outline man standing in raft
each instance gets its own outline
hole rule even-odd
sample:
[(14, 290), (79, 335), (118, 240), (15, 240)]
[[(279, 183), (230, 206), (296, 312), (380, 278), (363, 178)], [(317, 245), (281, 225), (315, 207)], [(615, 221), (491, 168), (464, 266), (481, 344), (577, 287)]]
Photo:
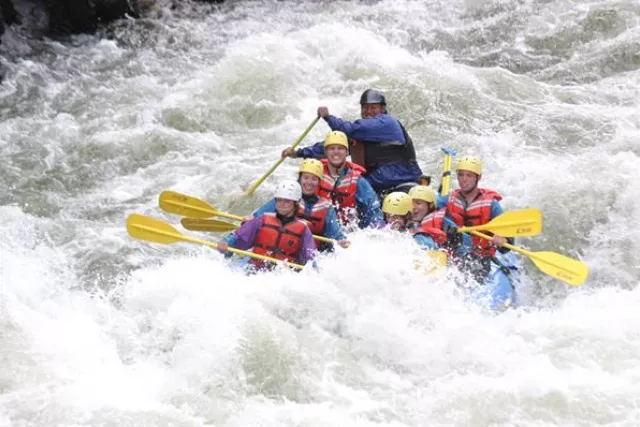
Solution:
[[(344, 132), (350, 140), (350, 154), (353, 162), (365, 168), (366, 172), (364, 176), (380, 196), (393, 191), (406, 191), (414, 185), (423, 174), (417, 162), (413, 142), (398, 119), (387, 113), (385, 96), (379, 91), (374, 89), (367, 89), (361, 96), (360, 100), (361, 110), (361, 119), (352, 122), (330, 115), (327, 106), (318, 107), (317, 114), (324, 119), (332, 130)], [(290, 157), (321, 158), (325, 156), (323, 143), (319, 142), (314, 145), (296, 150), (289, 148), (284, 150), (282, 155)]]

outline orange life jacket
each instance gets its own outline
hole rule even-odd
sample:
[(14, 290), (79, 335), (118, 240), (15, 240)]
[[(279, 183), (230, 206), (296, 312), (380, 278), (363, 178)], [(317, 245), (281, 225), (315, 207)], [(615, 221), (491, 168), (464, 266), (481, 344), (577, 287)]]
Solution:
[(306, 215), (304, 198), (299, 201), (299, 208), (296, 216), (301, 219), (305, 220), (308, 224), (312, 234), (323, 236), (324, 227), (328, 211), (333, 205), (327, 200), (320, 197), (318, 201), (313, 205), (309, 214)]
[[(254, 253), (271, 257), (290, 262), (296, 262), (297, 256), (302, 246), (302, 236), (306, 227), (305, 223), (297, 218), (290, 222), (284, 225), (277, 217), (275, 213), (265, 213), (263, 216), (263, 224), (257, 233), (253, 249)], [(263, 260), (252, 259), (252, 263), (260, 268), (266, 265)]]
[[(480, 191), (474, 200), (468, 201), (462, 198), (460, 189), (454, 191), (450, 194), (446, 208), (454, 221), (459, 226), (474, 226), (486, 224), (491, 220), (491, 208), (493, 201), (499, 201), (503, 198), (500, 194), (492, 190), (484, 189), (479, 189)], [(496, 248), (490, 245), (490, 241), (472, 235), (473, 253), (485, 257), (494, 257)]]
[(358, 215), (356, 201), (357, 184), (360, 177), (366, 173), (366, 170), (361, 166), (351, 162), (346, 162), (346, 166), (349, 170), (345, 175), (334, 178), (329, 172), (327, 159), (320, 159), (324, 166), (323, 177), (317, 191), (318, 195), (331, 201), (337, 210), (338, 217), (344, 225), (356, 219)]

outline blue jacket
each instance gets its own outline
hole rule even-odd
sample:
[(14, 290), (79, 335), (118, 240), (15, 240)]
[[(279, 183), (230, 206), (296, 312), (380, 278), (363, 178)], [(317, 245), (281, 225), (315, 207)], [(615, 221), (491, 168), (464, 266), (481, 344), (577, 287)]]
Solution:
[(360, 229), (363, 229), (370, 226), (376, 227), (384, 226), (385, 222), (383, 213), (382, 213), (379, 199), (369, 182), (362, 177), (357, 181), (356, 188), (356, 192), (355, 196), (357, 209), (359, 214), (359, 221), (358, 225)]
[(421, 249), (428, 250), (433, 250), (438, 249), (438, 246), (433, 239), (429, 236), (423, 233), (419, 233), (421, 234), (414, 234), (413, 237), (414, 239)]
[[(336, 214), (335, 208), (332, 205), (328, 210), (324, 226), (322, 232), (322, 236), (338, 240), (343, 240), (347, 238), (342, 231), (341, 226)], [(264, 205), (253, 212), (253, 216), (256, 217), (268, 212), (276, 212), (275, 199), (272, 199)], [(310, 214), (313, 204), (309, 203), (305, 203), (305, 213)]]
[[(361, 119), (351, 122), (330, 115), (324, 118), (332, 130), (344, 132), (349, 138), (370, 143), (378, 143), (396, 141), (406, 144), (406, 140), (399, 121), (394, 117), (388, 114), (382, 114), (373, 118)], [(368, 180), (377, 193), (400, 184), (408, 182), (416, 182), (422, 176), (422, 172), (416, 162), (407, 163), (406, 162), (384, 164), (367, 173), (364, 177)], [(305, 158), (324, 158), (324, 149), (323, 142), (319, 142), (311, 146), (297, 150), (297, 156)]]

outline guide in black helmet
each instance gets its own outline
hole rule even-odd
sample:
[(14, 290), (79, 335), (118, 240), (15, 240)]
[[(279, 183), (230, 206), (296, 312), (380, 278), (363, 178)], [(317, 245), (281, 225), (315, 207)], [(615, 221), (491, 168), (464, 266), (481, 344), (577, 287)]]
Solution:
[[(376, 192), (380, 194), (386, 193), (390, 190), (406, 185), (406, 191), (415, 184), (423, 174), (417, 163), (413, 142), (397, 118), (387, 113), (387, 102), (383, 93), (375, 89), (366, 89), (360, 97), (361, 113), (361, 119), (351, 122), (342, 119), (329, 114), (328, 108), (324, 106), (319, 107), (317, 111), (319, 116), (325, 120), (332, 130), (341, 131), (348, 136), (352, 161), (366, 169), (365, 178), (369, 181)], [(324, 150), (323, 143), (319, 142), (311, 146), (295, 150), (287, 149), (283, 151), (282, 156), (310, 158), (324, 158)]]

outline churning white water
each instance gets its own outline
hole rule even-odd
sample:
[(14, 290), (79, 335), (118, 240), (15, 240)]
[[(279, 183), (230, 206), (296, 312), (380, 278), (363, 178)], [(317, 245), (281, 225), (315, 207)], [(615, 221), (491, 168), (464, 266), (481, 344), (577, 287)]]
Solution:
[[(68, 45), (50, 40), (31, 41), (15, 27), (4, 35), (0, 59), (6, 71), (0, 94), (0, 425), (20, 426), (546, 426), (640, 426), (640, 229), (640, 147), (640, 5), (634, 0), (555, 1), (509, 0), (239, 2), (217, 8), (185, 2), (173, 9), (160, 3), (158, 18), (118, 22), (96, 37), (77, 36)], [(426, 276), (412, 267), (419, 252), (408, 237), (366, 231), (352, 234), (352, 247), (320, 259), (318, 271), (291, 272), (283, 269), (259, 276), (244, 276), (216, 251), (189, 244), (161, 245), (134, 240), (125, 233), (125, 217), (134, 211), (178, 224), (178, 218), (157, 208), (158, 193), (167, 188), (201, 198), (221, 209), (244, 215), (268, 200), (278, 179), (294, 177), (298, 162), (288, 159), (250, 198), (241, 195), (314, 118), (317, 106), (326, 104), (335, 115), (356, 120), (359, 94), (370, 86), (386, 91), (391, 112), (402, 120), (415, 141), (422, 170), (436, 178), (442, 170), (441, 145), (448, 144), (460, 154), (479, 154), (485, 161), (484, 185), (502, 192), (506, 209), (539, 207), (545, 216), (543, 235), (518, 240), (526, 249), (555, 251), (585, 261), (592, 272), (583, 287), (570, 287), (540, 272), (523, 256), (522, 307), (494, 315), (466, 303), (449, 277)], [(328, 128), (321, 120), (302, 145), (321, 140)]]

